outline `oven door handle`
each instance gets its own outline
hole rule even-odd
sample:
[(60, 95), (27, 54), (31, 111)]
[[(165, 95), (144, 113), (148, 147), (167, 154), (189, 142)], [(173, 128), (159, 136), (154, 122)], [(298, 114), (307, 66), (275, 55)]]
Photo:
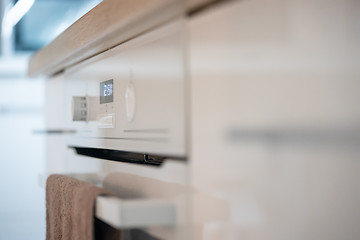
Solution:
[(95, 214), (97, 218), (113, 227), (118, 229), (135, 228), (139, 228), (155, 226), (174, 226), (176, 222), (176, 213), (174, 204), (169, 201), (158, 199), (121, 199), (116, 197), (104, 196), (98, 196), (96, 199), (96, 207)]
[[(159, 226), (171, 227), (176, 225), (177, 218), (176, 213), (176, 202), (169, 199), (140, 198), (132, 199), (123, 199), (113, 196), (97, 196), (95, 206), (95, 216), (107, 224), (118, 229), (141, 228)], [(101, 187), (101, 181), (99, 177), (96, 173), (88, 173), (86, 174), (67, 174), (67, 175), (90, 183)], [(40, 174), (38, 179), (40, 187), (44, 189), (46, 188), (46, 180), (50, 174)]]

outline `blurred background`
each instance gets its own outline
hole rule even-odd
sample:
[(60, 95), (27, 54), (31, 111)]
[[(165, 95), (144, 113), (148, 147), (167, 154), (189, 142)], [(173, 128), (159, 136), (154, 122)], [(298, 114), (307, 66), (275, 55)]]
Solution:
[(44, 84), (43, 79), (28, 79), (26, 76), (28, 60), (32, 53), (50, 42), (75, 21), (101, 1), (98, 0), (0, 0), (0, 16), (1, 20), (0, 31), (1, 35), (0, 46), (0, 146), (0, 239), (44, 239), (45, 233), (45, 199), (44, 192), (38, 185), (38, 174), (44, 171), (45, 144), (44, 137), (40, 134), (34, 134), (34, 131), (44, 129)]

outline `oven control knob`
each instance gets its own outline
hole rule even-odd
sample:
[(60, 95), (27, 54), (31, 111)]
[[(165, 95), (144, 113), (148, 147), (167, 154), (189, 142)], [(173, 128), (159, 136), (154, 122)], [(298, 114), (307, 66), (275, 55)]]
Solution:
[(76, 96), (75, 95), (72, 99), (72, 120), (75, 121), (87, 121), (88, 112), (88, 108), (87, 97), (81, 96), (82, 97)]

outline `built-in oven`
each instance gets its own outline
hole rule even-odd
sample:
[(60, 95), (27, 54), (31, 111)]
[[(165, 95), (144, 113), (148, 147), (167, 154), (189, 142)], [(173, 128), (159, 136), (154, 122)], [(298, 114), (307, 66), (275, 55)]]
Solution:
[[(177, 19), (169, 22), (155, 29), (68, 68), (47, 80), (47, 118), (48, 129), (62, 129), (60, 135), (52, 134), (47, 137), (47, 173), (57, 173), (74, 174), (78, 177), (97, 182), (117, 195), (119, 199), (127, 201), (127, 209), (107, 210), (112, 201), (106, 198), (98, 199), (97, 217), (109, 224), (134, 235), (140, 229), (155, 238), (170, 239), (189, 239), (190, 232), (188, 228), (189, 220), (188, 183), (188, 172), (186, 139), (187, 129), (186, 102), (187, 86), (185, 60), (185, 19)], [(130, 220), (126, 218), (112, 221), (107, 211), (129, 211), (130, 218), (140, 214), (139, 218)], [(138, 209), (136, 213), (132, 213), (132, 209)]]
[[(185, 52), (185, 28), (183, 20), (178, 20), (129, 41), (68, 69), (64, 73), (64, 104), (67, 108), (65, 112), (65, 123), (67, 128), (74, 130), (75, 134), (68, 139), (68, 145), (75, 148), (78, 153), (87, 155), (100, 154), (113, 160), (127, 160), (147, 164), (159, 164), (165, 159), (170, 157), (182, 161), (186, 160), (185, 131), (185, 87), (186, 89), (184, 60)], [(102, 151), (103, 148), (110, 151)]]

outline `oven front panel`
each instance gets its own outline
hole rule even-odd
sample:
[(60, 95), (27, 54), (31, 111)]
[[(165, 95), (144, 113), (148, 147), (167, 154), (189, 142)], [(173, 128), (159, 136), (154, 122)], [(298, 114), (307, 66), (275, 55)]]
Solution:
[(69, 146), (110, 149), (132, 152), (140, 152), (179, 157), (185, 157), (185, 91), (184, 40), (185, 30), (183, 20), (178, 20), (131, 40), (79, 64), (65, 72), (65, 117), (66, 127), (76, 131), (75, 135), (68, 138)]

